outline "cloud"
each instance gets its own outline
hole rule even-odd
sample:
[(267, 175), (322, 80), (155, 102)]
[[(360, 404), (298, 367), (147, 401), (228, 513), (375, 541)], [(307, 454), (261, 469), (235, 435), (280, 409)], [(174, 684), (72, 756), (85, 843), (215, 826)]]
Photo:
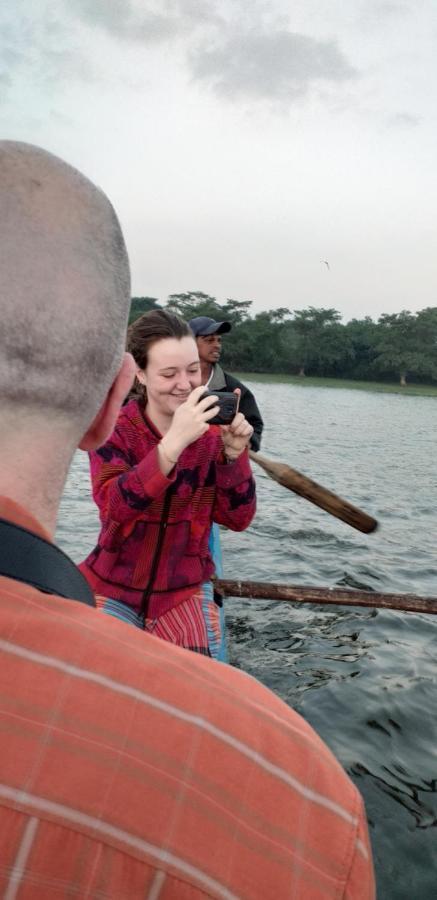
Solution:
[(391, 0), (365, 0), (358, 12), (358, 24), (363, 28), (373, 30), (378, 30), (382, 27), (387, 28), (391, 28), (395, 26), (395, 20), (409, 15), (413, 9), (410, 3), (395, 0), (392, 3)]
[(390, 2), (390, 0), (374, 0), (370, 5), (367, 1), (364, 5), (363, 10), (371, 11), (375, 15), (380, 17), (383, 16), (392, 16), (403, 15), (404, 13), (409, 11), (409, 5), (404, 2)]
[(218, 11), (222, 0), (55, 0), (32, 0), (32, 5), (26, 0), (10, 0), (10, 3), (0, 3), (0, 106), (16, 105), (16, 98), (40, 93), (46, 100), (48, 87), (54, 92), (68, 84), (107, 82), (112, 76), (112, 70), (108, 70), (108, 54), (99, 54), (97, 38), (99, 34), (112, 40), (125, 53), (124, 42), (137, 43), (145, 46), (178, 40), (184, 52), (192, 36), (199, 34), (199, 29), (214, 29), (223, 24)]
[(357, 74), (344, 55), (335, 40), (322, 40), (288, 29), (286, 17), (279, 15), (277, 6), (266, 6), (264, 0), (251, 0), (250, 7), (245, 0), (56, 0), (31, 0), (15, 0), (14, 5), (0, 7), (0, 81), (3, 99), (9, 93), (12, 101), (14, 85), (30, 84), (36, 91), (76, 82), (93, 82), (109, 78), (105, 59), (92, 51), (98, 31), (120, 46), (126, 42), (147, 46), (178, 45), (177, 61), (187, 66), (195, 81), (212, 90), (219, 96), (234, 100), (267, 100), (288, 104), (307, 95), (314, 87), (321, 89), (353, 79)]
[(114, 38), (146, 43), (160, 42), (189, 34), (203, 25), (220, 21), (214, 0), (66, 0), (69, 10), (87, 24), (99, 28)]
[(31, 9), (24, 0), (16, 0), (13, 8), (4, 7), (0, 9), (0, 79), (3, 85), (7, 84), (8, 90), (3, 92), (2, 101), (6, 100), (16, 84), (23, 82), (34, 88), (40, 87), (45, 90), (49, 84), (53, 88), (65, 81), (77, 80), (90, 82), (94, 76), (94, 64), (86, 53), (81, 50), (79, 38), (71, 28), (69, 22), (53, 16), (53, 7), (45, 0), (35, 0)]
[(12, 85), (12, 81), (11, 77), (8, 73), (4, 71), (0, 71), (0, 89), (3, 89), (8, 88)]
[(421, 119), (417, 116), (409, 113), (403, 112), (399, 112), (399, 113), (389, 116), (386, 121), (387, 125), (391, 128), (414, 128), (420, 125)]
[(243, 99), (274, 100), (291, 102), (304, 96), (316, 85), (343, 82), (354, 78), (358, 73), (348, 62), (334, 40), (323, 41), (283, 29), (258, 32), (254, 30), (223, 38), (221, 42), (209, 48), (198, 47), (190, 56), (191, 69), (195, 79), (209, 85), (218, 95), (236, 100)]

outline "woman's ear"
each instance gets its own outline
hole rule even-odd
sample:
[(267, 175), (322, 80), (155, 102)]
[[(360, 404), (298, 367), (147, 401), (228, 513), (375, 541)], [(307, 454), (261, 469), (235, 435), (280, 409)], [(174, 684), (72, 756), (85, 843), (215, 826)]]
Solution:
[(136, 370), (135, 374), (137, 381), (139, 381), (145, 388), (147, 385), (147, 381), (146, 374), (144, 370), (137, 367)]
[(83, 450), (90, 450), (98, 448), (106, 441), (114, 429), (122, 403), (132, 386), (135, 375), (136, 364), (131, 354), (125, 352), (120, 369), (99, 411), (78, 445)]

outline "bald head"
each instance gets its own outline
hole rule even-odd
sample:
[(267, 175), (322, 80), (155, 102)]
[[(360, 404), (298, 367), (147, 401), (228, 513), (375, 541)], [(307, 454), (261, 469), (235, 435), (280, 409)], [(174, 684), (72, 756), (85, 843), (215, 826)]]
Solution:
[(129, 265), (123, 238), (114, 210), (105, 195), (77, 171), (58, 158), (34, 146), (9, 141), (0, 143), (0, 408), (13, 408), (15, 414), (26, 413), (67, 419), (83, 431), (96, 413), (120, 364), (125, 342), (125, 333), (130, 297)]

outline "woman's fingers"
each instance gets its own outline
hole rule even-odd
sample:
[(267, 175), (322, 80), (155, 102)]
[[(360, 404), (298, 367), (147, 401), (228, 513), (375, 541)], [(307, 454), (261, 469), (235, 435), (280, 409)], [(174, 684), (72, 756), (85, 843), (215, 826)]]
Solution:
[(192, 406), (196, 405), (206, 390), (204, 385), (199, 385), (191, 391), (186, 403)]
[(242, 413), (238, 412), (237, 412), (229, 426), (229, 429), (233, 432), (235, 432), (236, 428), (238, 428), (241, 423), (246, 421)]
[(199, 411), (203, 412), (210, 409), (211, 407), (215, 407), (219, 409), (217, 405), (218, 401), (218, 397), (215, 395), (210, 395), (198, 401), (195, 405)]
[(191, 391), (190, 395), (185, 402), (188, 407), (197, 408), (202, 411), (206, 409), (218, 399), (215, 395), (211, 394), (205, 397), (203, 396), (207, 391), (204, 385), (200, 385)]
[(208, 421), (219, 413), (220, 409), (218, 405), (215, 405), (211, 407), (206, 409), (207, 410), (202, 410), (203, 414), (203, 417), (204, 421), (208, 422)]
[(242, 413), (237, 413), (232, 422), (229, 426), (230, 433), (236, 436), (249, 436), (253, 433), (253, 429), (249, 422), (245, 418)]
[(201, 385), (193, 390), (186, 402), (190, 407), (194, 408), (199, 412), (203, 414), (204, 412), (208, 411), (207, 421), (219, 412), (219, 407), (217, 406), (218, 398), (215, 394), (209, 394), (205, 397), (203, 396), (206, 391), (205, 387)]

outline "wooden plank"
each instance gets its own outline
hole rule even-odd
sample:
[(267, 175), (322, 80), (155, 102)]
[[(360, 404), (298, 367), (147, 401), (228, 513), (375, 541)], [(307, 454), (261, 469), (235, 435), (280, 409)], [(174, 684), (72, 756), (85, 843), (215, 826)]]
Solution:
[(367, 607), (420, 613), (437, 614), (437, 598), (418, 596), (410, 594), (396, 594), (334, 588), (304, 587), (283, 584), (247, 581), (234, 581), (223, 579), (214, 581), (215, 588), (221, 593), (229, 597), (238, 597), (248, 599), (259, 599), (297, 603), (304, 603)]

